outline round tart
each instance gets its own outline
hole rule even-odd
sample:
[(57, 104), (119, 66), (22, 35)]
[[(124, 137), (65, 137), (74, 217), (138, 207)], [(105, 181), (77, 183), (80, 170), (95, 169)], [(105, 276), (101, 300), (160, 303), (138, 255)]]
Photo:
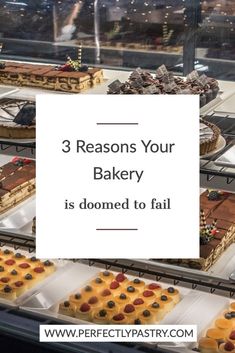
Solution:
[(143, 298), (137, 297), (139, 298), (134, 299), (134, 301), (132, 303), (135, 307), (137, 313), (144, 310), (145, 307), (146, 309), (146, 304)]
[(6, 249), (2, 252), (1, 257), (5, 260), (12, 257), (13, 255), (14, 257), (14, 252), (9, 250), (10, 249)]
[(130, 281), (129, 281), (128, 285), (131, 286), (132, 286), (137, 289), (141, 291), (142, 290), (144, 290), (145, 284), (145, 282), (144, 281), (139, 279), (140, 278), (135, 278), (134, 280)]
[(227, 353), (225, 352), (235, 353), (235, 347), (233, 343), (231, 342), (227, 342), (225, 343), (221, 343), (223, 344), (219, 345), (219, 352), (224, 353), (224, 352)]
[(180, 300), (180, 296), (179, 292), (176, 288), (172, 287), (168, 287), (167, 289), (163, 290), (162, 294), (172, 298), (175, 304), (177, 304)]
[(73, 304), (69, 301), (65, 301), (61, 303), (60, 302), (59, 308), (59, 312), (60, 314), (72, 317), (76, 316), (75, 315), (75, 308)]
[(220, 318), (216, 320), (215, 323), (216, 328), (217, 328), (224, 331), (224, 332), (226, 336), (230, 333), (233, 327), (233, 322), (230, 320), (228, 320), (224, 318)]
[(165, 308), (166, 312), (168, 312), (172, 310), (175, 304), (174, 303), (173, 299), (170, 297), (166, 295), (161, 295), (157, 300), (160, 304), (164, 305), (164, 310)]
[(148, 290), (154, 292), (154, 293), (156, 296), (160, 296), (162, 292), (162, 287), (157, 283), (153, 283), (155, 282), (148, 284), (145, 288), (145, 290)]
[(164, 305), (159, 302), (155, 301), (154, 303), (150, 304), (147, 308), (155, 317), (156, 321), (161, 321), (165, 315), (166, 313), (166, 309), (165, 311)]
[(235, 330), (234, 330), (230, 332), (227, 338), (227, 340), (234, 344), (235, 344)]
[(122, 273), (118, 273), (115, 278), (115, 280), (119, 283), (123, 285), (126, 285), (128, 282), (128, 278)]
[(207, 330), (206, 336), (209, 338), (215, 339), (218, 342), (223, 342), (225, 338), (225, 332), (223, 330), (216, 328), (211, 328)]
[(97, 295), (97, 291), (90, 285), (88, 285), (84, 287), (81, 291), (81, 293), (85, 300), (88, 300), (86, 299), (92, 297), (90, 296), (95, 296)]
[(20, 280), (17, 281), (12, 283), (11, 285), (13, 289), (14, 291), (15, 289), (16, 295), (17, 297), (21, 295), (26, 292), (28, 288), (27, 285), (24, 281)]
[(127, 317), (132, 321), (136, 318), (137, 314), (135, 307), (133, 304), (126, 304), (124, 308), (123, 307), (123, 312), (126, 317)]
[(235, 311), (225, 311), (223, 315), (224, 319), (231, 321), (233, 325), (233, 328), (235, 328)]
[(206, 121), (201, 119), (200, 122), (200, 156), (204, 155), (211, 152), (216, 149), (216, 146), (221, 132), (219, 128), (215, 125)]
[(98, 293), (100, 292), (107, 287), (107, 283), (100, 277), (96, 277), (98, 278), (93, 279), (91, 283), (91, 285), (97, 292)]
[[(43, 262), (42, 266), (43, 266), (47, 276), (48, 275), (49, 275), (53, 273), (53, 271), (54, 273), (56, 268), (55, 265), (52, 261), (48, 260), (47, 260)], [(38, 265), (37, 266), (38, 268)]]
[(111, 319), (111, 313), (109, 312), (105, 309), (97, 309), (99, 310), (95, 310), (92, 315), (92, 321), (96, 324), (109, 324), (109, 323)]
[(96, 296), (92, 296), (87, 300), (89, 301), (87, 301), (90, 306), (92, 307), (90, 308), (99, 308), (103, 305), (102, 304), (98, 297)]
[(17, 266), (16, 263), (16, 261), (11, 258), (9, 258), (4, 261), (4, 266), (7, 271), (10, 271)]
[(6, 271), (5, 267), (1, 265), (0, 268), (0, 277), (5, 277), (9, 272), (10, 271)]
[(140, 313), (138, 314), (138, 318), (139, 318), (142, 324), (154, 324), (156, 322), (156, 318), (155, 316), (150, 310), (146, 309), (144, 310)]
[(122, 313), (117, 313), (119, 314), (116, 314), (112, 317), (111, 322), (111, 324), (118, 325), (122, 325), (122, 324), (126, 325), (129, 324), (130, 320)]
[(103, 307), (104, 309), (113, 315), (117, 314), (118, 313), (120, 308), (118, 304), (113, 300), (110, 300), (106, 302)]
[(103, 290), (100, 294), (101, 301), (102, 300), (106, 300), (104, 301), (111, 300), (113, 299), (113, 295), (110, 289), (107, 288)]
[(231, 311), (235, 311), (235, 302), (232, 302), (230, 305), (230, 309)]
[(16, 253), (12, 258), (17, 264), (20, 263), (24, 262), (25, 258), (26, 260), (26, 256), (24, 256), (24, 255), (20, 253)]
[(75, 314), (75, 318), (76, 317), (82, 320), (89, 321), (92, 319), (92, 310), (91, 306), (87, 303), (82, 303), (80, 307), (76, 308)]
[(5, 285), (0, 291), (0, 297), (8, 300), (12, 300), (11, 301), (16, 299), (16, 291), (11, 287), (13, 286)]
[(142, 294), (142, 297), (146, 304), (149, 304), (154, 302), (156, 298), (156, 296), (154, 292), (150, 290), (144, 290)]
[(121, 288), (120, 283), (115, 280), (111, 282), (109, 286), (109, 289), (114, 296), (115, 296), (121, 293), (122, 289)]
[(23, 279), (28, 287), (28, 288), (32, 288), (33, 287), (38, 283), (38, 279), (32, 274), (30, 273), (28, 273), (24, 275)]
[(33, 257), (27, 259), (27, 262), (33, 267), (42, 266), (42, 264), (41, 260), (37, 259), (35, 256), (31, 256)]
[(136, 287), (129, 285), (131, 286), (127, 286), (124, 292), (131, 300), (133, 300), (137, 297), (139, 296), (139, 290), (135, 288)]
[(128, 295), (124, 293), (123, 293), (119, 294), (120, 295), (114, 297), (114, 299), (120, 306), (124, 306), (128, 303), (130, 302), (130, 297), (126, 296)]
[(31, 268), (30, 264), (27, 262), (22, 262), (17, 264), (19, 265), (16, 267), (16, 271), (21, 275), (25, 275), (26, 273), (30, 272)]
[(108, 284), (110, 284), (114, 279), (114, 274), (112, 272), (105, 270), (107, 271), (100, 272), (98, 276), (100, 278), (105, 282)]
[(76, 306), (80, 306), (84, 301), (84, 299), (82, 295), (80, 294), (82, 293), (77, 292), (77, 293), (70, 295), (69, 300), (72, 303)]
[(33, 268), (32, 272), (33, 276), (39, 280), (41, 280), (45, 279), (46, 275), (46, 272), (43, 266), (38, 266), (34, 268)]
[(199, 340), (199, 344), (198, 347), (200, 352), (203, 353), (217, 353), (218, 351), (218, 344), (216, 340), (211, 338), (204, 337)]

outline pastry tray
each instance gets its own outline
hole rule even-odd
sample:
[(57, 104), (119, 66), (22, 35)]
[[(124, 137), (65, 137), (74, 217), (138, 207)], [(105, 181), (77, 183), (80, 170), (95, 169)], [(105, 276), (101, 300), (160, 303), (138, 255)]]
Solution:
[[(0, 214), (0, 232), (2, 231), (16, 234), (17, 235), (22, 235), (26, 238), (32, 239), (36, 236), (32, 231), (32, 221), (36, 214), (36, 196), (35, 194), (21, 202), (15, 206)], [(13, 156), (7, 156), (0, 155), (0, 165), (7, 163), (12, 160)]]
[[(64, 274), (53, 281), (42, 287), (40, 292), (32, 297), (20, 307), (23, 311), (36, 313), (41, 316), (61, 321), (65, 323), (80, 324), (90, 324), (89, 322), (63, 315), (58, 313), (58, 307), (60, 302), (67, 299), (70, 294), (75, 293), (85, 285), (99, 273), (100, 269), (93, 266), (91, 267), (78, 263), (74, 263), (72, 267), (65, 269)], [(217, 316), (228, 306), (230, 299), (216, 295), (212, 295), (198, 291), (178, 286), (174, 286), (180, 291), (181, 296), (181, 300), (174, 308), (171, 312), (167, 314), (160, 324), (198, 324), (198, 337), (200, 337)], [(176, 343), (178, 344), (161, 343), (162, 347), (175, 349), (181, 353), (181, 348), (186, 352), (191, 350), (196, 344)], [(165, 289), (168, 284), (159, 282)], [(151, 281), (144, 278), (145, 283), (150, 283)], [(128, 275), (129, 280), (136, 277)], [(201, 313), (207, 312), (206, 316)], [(176, 348), (181, 346), (180, 351)], [(73, 279), (77, 278), (76, 283)]]
[[(54, 279), (61, 276), (62, 273), (68, 268), (72, 265), (69, 261), (63, 260), (53, 260), (54, 264), (55, 264), (56, 268), (55, 272), (50, 275), (30, 289), (28, 290), (20, 296), (16, 298), (17, 299), (13, 301), (2, 298), (0, 298), (0, 303), (6, 305), (10, 307), (18, 307), (21, 305), (30, 298), (37, 293), (49, 283), (53, 282)], [(28, 257), (36, 256), (35, 255), (34, 253), (30, 253), (30, 254), (26, 251), (20, 249), (20, 253)], [(1, 247), (1, 250), (8, 249), (13, 251), (16, 252), (12, 247), (8, 246), (3, 246), (5, 247)]]

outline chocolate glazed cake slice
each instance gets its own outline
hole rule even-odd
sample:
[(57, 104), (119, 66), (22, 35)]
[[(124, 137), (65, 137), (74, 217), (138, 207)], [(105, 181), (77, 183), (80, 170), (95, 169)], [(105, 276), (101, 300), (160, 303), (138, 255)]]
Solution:
[(12, 162), (8, 163), (1, 167), (0, 178), (0, 213), (2, 213), (24, 200), (30, 196), (35, 192), (35, 162), (30, 160), (17, 158)]

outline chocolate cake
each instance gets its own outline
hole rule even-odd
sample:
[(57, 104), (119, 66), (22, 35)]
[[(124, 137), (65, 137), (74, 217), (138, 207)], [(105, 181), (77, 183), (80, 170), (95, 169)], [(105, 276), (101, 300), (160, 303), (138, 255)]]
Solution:
[(82, 66), (76, 71), (71, 65), (72, 61), (70, 58), (70, 62), (65, 64), (61, 66), (44, 65), (9, 62), (4, 63), (0, 68), (0, 83), (8, 85), (21, 86), (37, 87), (45, 89), (68, 92), (78, 93), (95, 85), (103, 81), (103, 73), (101, 69), (97, 68), (89, 68)]
[(10, 162), (0, 167), (0, 214), (24, 200), (35, 192), (35, 186), (36, 182), (35, 177), (35, 161), (15, 157), (11, 162)]
[(215, 125), (206, 121), (201, 119), (200, 122), (200, 156), (204, 155), (213, 151), (216, 147), (220, 134), (220, 129)]
[(235, 194), (212, 191), (211, 192), (205, 191), (200, 197), (201, 216), (200, 229), (200, 259), (173, 259), (165, 260), (169, 263), (206, 271), (215, 263), (222, 254), (235, 240)]
[(193, 94), (200, 95), (200, 108), (216, 97), (219, 91), (218, 82), (214, 79), (208, 77), (204, 74), (200, 76), (196, 70), (189, 74), (186, 79), (179, 77), (175, 77), (172, 72), (168, 71), (164, 64), (156, 70), (155, 75), (145, 70), (138, 68), (132, 72), (127, 81), (123, 83), (118, 80), (116, 80), (110, 84), (107, 94)]
[(36, 112), (35, 103), (22, 100), (10, 99), (2, 99), (0, 102), (0, 138), (19, 139), (30, 139), (35, 138), (36, 116)]

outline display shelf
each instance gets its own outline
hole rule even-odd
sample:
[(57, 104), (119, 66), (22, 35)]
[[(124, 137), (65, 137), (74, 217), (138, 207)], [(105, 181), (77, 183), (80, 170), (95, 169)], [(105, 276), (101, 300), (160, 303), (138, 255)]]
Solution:
[[(226, 146), (223, 150), (212, 156), (208, 158), (201, 158), (200, 163), (200, 173), (205, 177), (201, 179), (201, 186), (209, 188), (217, 188), (220, 184), (220, 188), (224, 189), (228, 191), (235, 191), (235, 168), (231, 167), (219, 166), (215, 164), (215, 160), (227, 150), (231, 147), (235, 145), (235, 120), (232, 114), (217, 113), (213, 112), (202, 117), (206, 120), (217, 125), (221, 130), (221, 135), (225, 138), (226, 142)], [(235, 105), (234, 107), (234, 114), (235, 112)], [(224, 185), (221, 187), (222, 183)]]

